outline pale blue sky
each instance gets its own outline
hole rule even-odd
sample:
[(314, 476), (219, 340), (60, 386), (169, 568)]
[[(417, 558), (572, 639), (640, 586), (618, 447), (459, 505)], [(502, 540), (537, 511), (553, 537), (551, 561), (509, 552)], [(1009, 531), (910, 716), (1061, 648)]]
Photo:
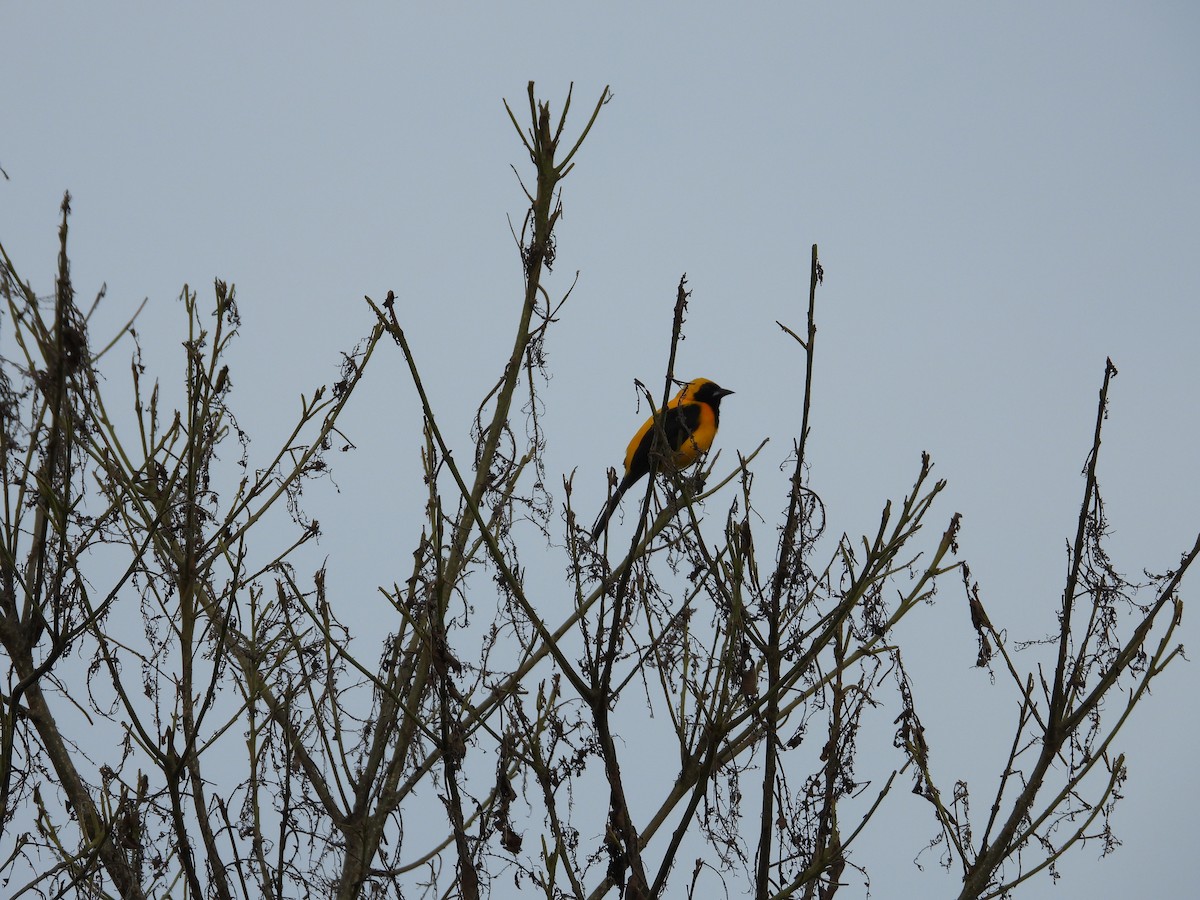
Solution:
[[(730, 455), (773, 438), (760, 463), (759, 508), (776, 510), (803, 361), (774, 320), (801, 326), (810, 244), (819, 242), (827, 278), (820, 297), (813, 483), (827, 502), (834, 532), (873, 530), (883, 500), (903, 494), (925, 449), (950, 483), (940, 511), (964, 513), (962, 545), (993, 616), (1019, 638), (1035, 638), (1052, 629), (1105, 357), (1118, 366), (1101, 468), (1119, 569), (1165, 571), (1196, 538), (1200, 495), (1195, 476), (1198, 309), (1200, 14), (1192, 3), (828, 4), (497, 4), (489, 8), (291, 4), (21, 4), (4, 2), (0, 86), (0, 236), (24, 275), (43, 293), (52, 285), (59, 199), (73, 192), (73, 281), (84, 297), (109, 284), (100, 335), (149, 297), (141, 328), (149, 362), (178, 371), (181, 284), (208, 290), (214, 276), (237, 283), (244, 322), (235, 377), (243, 420), (265, 449), (292, 414), (297, 387), (330, 380), (344, 350), (372, 324), (361, 297), (394, 291), (445, 420), (464, 438), (476, 404), (508, 350), (521, 276), (506, 218), (524, 211), (510, 164), (526, 164), (500, 99), (523, 111), (528, 79), (557, 107), (573, 80), (577, 128), (606, 83), (614, 93), (565, 185), (554, 288), (581, 279), (548, 346), (554, 379), (545, 394), (550, 487), (577, 467), (576, 500), (590, 515), (639, 415), (631, 379), (660, 383), (676, 281), (686, 271), (694, 294), (678, 370), (737, 390), (724, 407), (719, 445)], [(1125, 847), (1104, 863), (1089, 848), (1064, 862), (1065, 884), (1037, 883), (1021, 897), (1183, 895), (1196, 845), (1196, 666), (1178, 664), (1119, 741), (1132, 770), (1116, 825)], [(341, 494), (315, 497), (332, 578), (363, 597), (393, 579), (415, 536), (421, 506), (416, 405), (397, 354), (385, 356), (347, 423), (361, 450), (336, 475)], [(964, 695), (992, 690), (977, 670), (959, 594), (948, 587), (907, 650), (915, 677), (946, 697), (925, 707), (938, 762), (966, 752), (987, 723), (963, 721)], [(873, 860), (874, 896), (948, 895), (953, 883), (909, 864), (920, 843), (892, 837), (933, 834), (927, 812), (911, 805), (882, 827), (860, 861)], [(579, 421), (581, 406), (599, 410), (607, 443)]]

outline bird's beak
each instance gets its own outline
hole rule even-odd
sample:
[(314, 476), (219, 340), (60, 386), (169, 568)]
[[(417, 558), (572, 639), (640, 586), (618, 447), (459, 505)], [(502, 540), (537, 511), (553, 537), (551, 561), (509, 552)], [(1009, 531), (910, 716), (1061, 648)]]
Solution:
[(734, 394), (735, 392), (727, 389), (721, 388), (719, 391), (720, 398), (724, 398), (726, 396)]

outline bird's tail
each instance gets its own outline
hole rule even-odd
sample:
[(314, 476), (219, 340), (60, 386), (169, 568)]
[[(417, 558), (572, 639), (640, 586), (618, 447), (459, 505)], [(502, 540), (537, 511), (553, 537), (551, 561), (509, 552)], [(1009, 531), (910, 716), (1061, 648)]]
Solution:
[(606, 528), (608, 522), (618, 505), (628, 486), (622, 483), (611, 495), (595, 521), (591, 534), (591, 538), (593, 542), (597, 541)]

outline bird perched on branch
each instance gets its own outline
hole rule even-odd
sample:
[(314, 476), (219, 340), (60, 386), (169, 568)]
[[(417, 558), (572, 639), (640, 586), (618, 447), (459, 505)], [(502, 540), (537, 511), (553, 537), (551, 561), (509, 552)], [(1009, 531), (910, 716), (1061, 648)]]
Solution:
[(660, 414), (661, 428), (656, 427), (653, 415), (644, 423), (629, 443), (625, 458), (625, 474), (597, 518), (591, 533), (592, 541), (598, 539), (626, 491), (646, 474), (658, 472), (664, 463), (678, 470), (693, 464), (712, 446), (719, 426), (719, 409), (721, 400), (734, 392), (721, 387), (711, 380), (700, 378), (687, 383)]

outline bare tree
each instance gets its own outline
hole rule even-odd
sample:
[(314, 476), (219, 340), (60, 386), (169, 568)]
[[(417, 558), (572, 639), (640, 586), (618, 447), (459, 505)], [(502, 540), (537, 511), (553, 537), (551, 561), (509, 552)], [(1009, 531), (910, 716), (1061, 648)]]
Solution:
[[(923, 455), (913, 485), (861, 540), (825, 535), (824, 506), (807, 479), (821, 265), (813, 246), (803, 327), (791, 329), (805, 372), (787, 494), (766, 514), (753, 489), (757, 449), (729, 464), (711, 458), (698, 473), (663, 471), (628, 508), (636, 524), (629, 543), (591, 542), (572, 505), (573, 475), (552, 495), (539, 413), (548, 337), (572, 290), (551, 291), (563, 183), (610, 96), (606, 88), (574, 140), (565, 137), (571, 94), (556, 118), (529, 86), (527, 124), (506, 106), (530, 159), (525, 220), (514, 234), (525, 272), (511, 353), (478, 407), (471, 447), (455, 449), (424, 385), (428, 376), (406, 334), (401, 300), (367, 301), (375, 323), (332, 385), (303, 397), (294, 430), (264, 458), (234, 417), (228, 350), (240, 326), (234, 289), (217, 281), (210, 303), (183, 288), (185, 374), (177, 408), (144, 368), (133, 321), (98, 349), (71, 283), (67, 249), (69, 201), (64, 201), (55, 292), (38, 298), (2, 248), (6, 352), (0, 368), (0, 464), (5, 486), (0, 585), (0, 637), (7, 673), (0, 706), (0, 872), (15, 897), (465, 897), (520, 893), (556, 898), (695, 896), (752, 891), (758, 898), (832, 897), (870, 864), (854, 847), (901, 778), (931, 805), (932, 844), (962, 875), (961, 898), (1005, 897), (1072, 847), (1097, 839), (1111, 849), (1110, 821), (1126, 768), (1113, 740), (1154, 679), (1178, 655), (1179, 583), (1200, 550), (1199, 540), (1170, 572), (1131, 584), (1110, 563), (1097, 472), (1112, 364), (1107, 365), (1056, 633), (1052, 668), (1028, 667), (1005, 627), (994, 625), (965, 564), (956, 559), (959, 516), (947, 515), (927, 538), (944, 487)], [(304, 482), (327, 471), (329, 451), (351, 446), (338, 421), (375, 357), (392, 346), (404, 357), (424, 415), (420, 448), (428, 501), (411, 568), (379, 591), (393, 614), (378, 654), (340, 620), (323, 568), (299, 575), (319, 526), (300, 507)], [(981, 666), (998, 668), (1017, 698), (1011, 748), (982, 819), (971, 816), (968, 784), (935, 769), (895, 626), (949, 582), (964, 584)], [(660, 393), (641, 388), (652, 411), (667, 407), (690, 294), (679, 280)], [(893, 759), (860, 752), (856, 736), (868, 715), (895, 722)], [(115, 400), (100, 371), (116, 348), (132, 345), (132, 398)], [(646, 756), (674, 761), (674, 777), (649, 789), (638, 772)], [(292, 537), (272, 546), (289, 520)]]

